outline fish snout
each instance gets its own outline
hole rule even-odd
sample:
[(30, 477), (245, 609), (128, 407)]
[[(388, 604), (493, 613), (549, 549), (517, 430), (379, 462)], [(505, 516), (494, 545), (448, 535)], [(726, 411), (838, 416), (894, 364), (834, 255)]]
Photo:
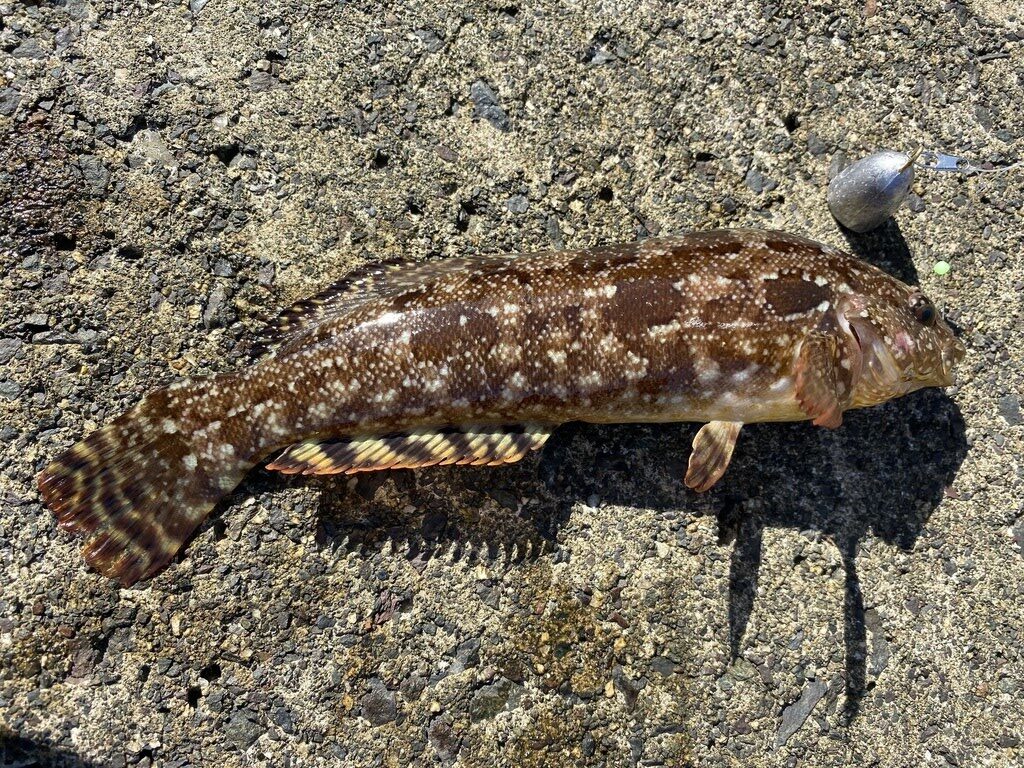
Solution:
[(941, 386), (950, 386), (954, 383), (953, 376), (955, 368), (966, 355), (966, 347), (960, 339), (953, 337), (945, 347), (942, 352), (942, 371), (944, 381)]

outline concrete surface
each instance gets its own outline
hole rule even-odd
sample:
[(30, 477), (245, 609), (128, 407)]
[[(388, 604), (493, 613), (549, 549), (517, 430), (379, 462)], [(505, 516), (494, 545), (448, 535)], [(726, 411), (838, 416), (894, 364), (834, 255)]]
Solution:
[[(692, 426), (565, 427), (542, 456), (509, 468), (403, 471), (346, 482), (295, 482), (257, 472), (214, 514), (177, 563), (153, 581), (122, 590), (91, 572), (39, 503), (32, 477), (50, 457), (163, 381), (243, 365), (255, 329), (279, 307), (367, 260), (586, 245), (717, 226), (774, 226), (847, 246), (823, 204), (826, 181), (849, 157), (919, 144), (1002, 165), (1024, 155), (1024, 11), (1014, 2), (709, 3), (605, 2), (375, 3), (207, 0), (188, 3), (61, 1), (0, 4), (0, 765), (535, 766), (1024, 766), (1024, 565), (1022, 173), (920, 176), (910, 203), (883, 232), (848, 243), (861, 255), (920, 282), (961, 327), (970, 351), (953, 392), (927, 392), (851, 416), (837, 433), (792, 424), (747, 429), (725, 482), (704, 498), (681, 486)], [(940, 259), (953, 265), (943, 278), (930, 269)]]

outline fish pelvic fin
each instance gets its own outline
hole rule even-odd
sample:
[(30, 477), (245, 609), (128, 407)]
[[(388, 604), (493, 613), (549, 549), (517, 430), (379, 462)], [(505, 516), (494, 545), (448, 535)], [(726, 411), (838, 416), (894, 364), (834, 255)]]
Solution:
[[(43, 502), (55, 513), (61, 529), (88, 538), (82, 550), (85, 560), (99, 572), (128, 586), (161, 570), (170, 561), (218, 501), (235, 487), (251, 465), (234, 457), (234, 447), (215, 446), (202, 436), (201, 424), (182, 424), (166, 389), (153, 392), (138, 405), (59, 455), (38, 475), (37, 482)], [(207, 382), (199, 381), (189, 385), (198, 390)]]
[(704, 492), (710, 489), (724, 474), (730, 463), (737, 439), (743, 426), (743, 422), (713, 421), (704, 425), (695, 436), (684, 482), (689, 487), (698, 492)]

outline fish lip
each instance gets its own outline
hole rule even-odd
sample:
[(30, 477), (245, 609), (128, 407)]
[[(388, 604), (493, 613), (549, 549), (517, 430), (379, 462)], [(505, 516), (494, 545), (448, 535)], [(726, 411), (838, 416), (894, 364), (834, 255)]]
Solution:
[(963, 341), (959, 338), (954, 336), (952, 345), (950, 345), (951, 355), (951, 367), (955, 366), (961, 362), (967, 355), (967, 348)]
[(957, 365), (965, 358), (967, 351), (965, 344), (958, 338), (954, 336), (951, 341), (943, 350), (941, 355), (942, 369), (944, 381), (942, 385), (947, 387), (955, 385), (955, 378), (954, 371)]

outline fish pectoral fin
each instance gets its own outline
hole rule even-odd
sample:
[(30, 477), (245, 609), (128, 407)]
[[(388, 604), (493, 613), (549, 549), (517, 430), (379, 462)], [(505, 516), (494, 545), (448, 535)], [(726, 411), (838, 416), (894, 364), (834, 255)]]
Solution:
[(743, 426), (743, 422), (721, 421), (713, 421), (704, 425), (698, 432), (693, 441), (691, 454), (684, 483), (689, 487), (699, 492), (707, 491), (722, 477), (729, 465), (737, 439)]
[(300, 442), (288, 447), (275, 459), (267, 465), (268, 469), (286, 474), (347, 474), (388, 469), (410, 468), (452, 464), (492, 466), (520, 461), (528, 453), (543, 447), (554, 427), (538, 424), (489, 426), (470, 425), (440, 429), (422, 429), (384, 435), (366, 435), (337, 440)]
[(835, 428), (841, 425), (843, 411), (851, 395), (849, 372), (841, 368), (842, 347), (837, 336), (831, 333), (814, 332), (804, 341), (797, 359), (795, 373), (795, 384), (796, 396), (801, 408), (816, 426)]

